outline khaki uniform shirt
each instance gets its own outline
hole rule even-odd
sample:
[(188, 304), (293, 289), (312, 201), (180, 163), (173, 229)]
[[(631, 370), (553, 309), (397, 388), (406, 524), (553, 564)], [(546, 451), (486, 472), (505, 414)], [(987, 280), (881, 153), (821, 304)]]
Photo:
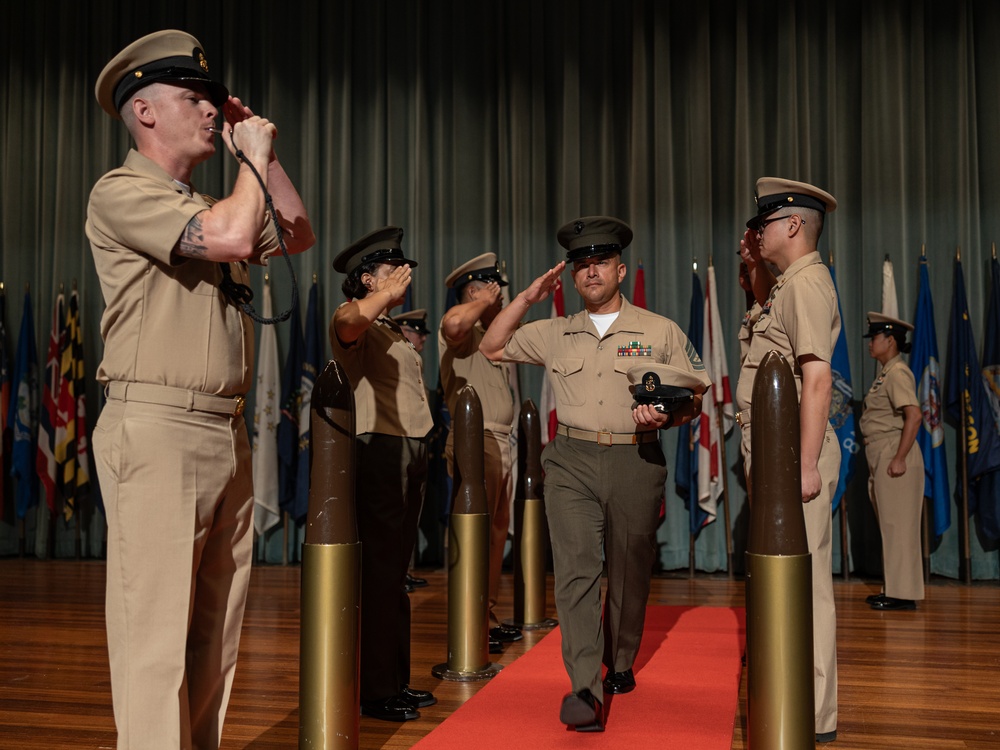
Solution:
[(860, 420), (860, 429), (867, 440), (889, 432), (901, 432), (905, 422), (904, 406), (919, 406), (916, 393), (915, 379), (913, 373), (903, 361), (901, 356), (897, 355), (887, 363), (865, 396), (862, 416)]
[(754, 377), (763, 358), (771, 350), (776, 350), (785, 357), (792, 369), (796, 385), (798, 400), (801, 401), (802, 373), (798, 358), (808, 354), (830, 363), (841, 326), (835, 288), (828, 268), (824, 265), (818, 252), (813, 252), (793, 262), (778, 279), (752, 328), (752, 335), (742, 364), (736, 395), (737, 408), (742, 411), (750, 407)]
[(760, 316), (762, 307), (759, 303), (755, 301), (749, 310), (747, 310), (742, 320), (738, 336), (740, 344), (740, 359), (741, 367), (749, 351), (753, 328)]
[(514, 416), (514, 404), (507, 374), (507, 365), (501, 362), (494, 362), (485, 357), (478, 349), (486, 331), (478, 321), (463, 341), (456, 343), (449, 342), (440, 328), (438, 336), (441, 378), (449, 412), (455, 414), (459, 390), (467, 384), (474, 388), (481, 403), (485, 430), (511, 434)]
[(698, 354), (676, 323), (664, 317), (632, 305), (622, 296), (622, 305), (618, 316), (603, 337), (599, 337), (597, 331), (586, 310), (568, 317), (530, 322), (517, 329), (506, 345), (503, 354), (503, 360), (544, 365), (553, 388), (560, 423), (576, 429), (632, 434), (637, 429), (630, 412), (633, 401), (626, 372), (632, 367), (647, 362), (668, 364), (687, 370), (699, 377), (707, 388), (710, 381)]
[(334, 356), (344, 366), (354, 391), (356, 419), (356, 435), (374, 433), (421, 439), (427, 436), (433, 426), (420, 355), (403, 335), (398, 325), (387, 317), (379, 316), (352, 345), (343, 346), (335, 334), (330, 336)]
[[(96, 377), (99, 382), (121, 381), (163, 385), (221, 396), (246, 395), (253, 383), (254, 339), (252, 321), (217, 288), (222, 277), (221, 263), (180, 257), (172, 253), (190, 219), (210, 207), (215, 200), (192, 191), (190, 196), (159, 166), (132, 149), (123, 166), (104, 175), (91, 191), (86, 226), (106, 306), (100, 326), (105, 349)], [(260, 258), (278, 247), (272, 223), (268, 221), (256, 247)], [(234, 281), (250, 284), (246, 262), (229, 263)]]

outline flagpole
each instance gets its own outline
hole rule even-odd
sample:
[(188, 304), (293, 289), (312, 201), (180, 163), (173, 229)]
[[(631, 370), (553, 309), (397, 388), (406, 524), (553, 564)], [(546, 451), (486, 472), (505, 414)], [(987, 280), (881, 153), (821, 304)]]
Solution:
[[(696, 538), (694, 533), (690, 529), (690, 521), (689, 523), (689, 579), (694, 578), (696, 567)], [(698, 490), (697, 483), (693, 481), (690, 493), (690, 508), (689, 513), (691, 513), (698, 502)], [(689, 442), (689, 454), (697, 449), (693, 442), (694, 434), (693, 429), (688, 432)], [(692, 259), (692, 265), (693, 273), (697, 276), (698, 265), (696, 259)]]
[[(971, 584), (971, 572), (968, 501), (968, 452), (966, 418), (970, 410), (967, 391), (963, 390), (961, 397), (961, 415), (958, 428), (960, 432), (961, 458), (961, 477), (962, 489), (960, 499), (960, 513), (959, 536), (962, 554), (960, 576), (963, 583)], [(955, 262), (961, 264), (961, 257), (960, 246), (956, 246)], [(966, 364), (966, 380), (969, 376), (968, 368)]]

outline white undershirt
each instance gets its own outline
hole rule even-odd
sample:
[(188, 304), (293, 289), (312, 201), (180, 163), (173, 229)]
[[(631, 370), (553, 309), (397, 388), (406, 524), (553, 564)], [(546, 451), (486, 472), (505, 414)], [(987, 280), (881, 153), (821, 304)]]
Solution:
[(599, 337), (603, 337), (618, 316), (620, 311), (613, 312), (615, 313), (599, 314), (588, 313), (590, 318), (593, 322), (599, 334)]

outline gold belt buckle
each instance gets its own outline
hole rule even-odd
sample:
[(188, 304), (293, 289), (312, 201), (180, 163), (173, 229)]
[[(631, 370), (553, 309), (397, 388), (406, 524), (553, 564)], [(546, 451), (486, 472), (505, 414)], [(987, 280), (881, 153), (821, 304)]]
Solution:
[(742, 429), (745, 425), (744, 420), (745, 410), (741, 411), (738, 411), (735, 416), (735, 420)]
[(236, 399), (236, 408), (233, 416), (241, 416), (244, 411), (246, 402), (243, 396), (238, 396)]
[(613, 446), (613, 434), (609, 431), (598, 431), (598, 444), (604, 446)]

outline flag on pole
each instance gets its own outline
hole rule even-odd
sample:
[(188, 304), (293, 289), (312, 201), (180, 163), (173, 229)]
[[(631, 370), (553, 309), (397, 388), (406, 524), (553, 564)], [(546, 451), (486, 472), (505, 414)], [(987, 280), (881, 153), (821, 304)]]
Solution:
[(71, 294), (69, 306), (71, 314), (75, 320), (75, 329), (71, 330), (71, 338), (74, 390), (75, 399), (76, 437), (75, 471), (76, 478), (75, 493), (77, 505), (88, 497), (90, 489), (89, 480), (89, 456), (86, 413), (86, 371), (84, 357), (81, 308), (78, 291), (74, 288)]
[[(258, 358), (253, 429), (253, 441), (252, 456), (255, 512), (254, 523), (257, 532), (260, 536), (280, 521), (278, 473), (277, 433), (281, 407), (280, 397), (279, 360), (275, 325), (265, 325), (261, 327), (260, 349)], [(269, 280), (265, 277), (263, 296), (263, 318), (273, 317), (273, 306)]]
[(296, 493), (296, 500), (290, 514), (298, 522), (304, 521), (308, 512), (310, 481), (311, 455), (311, 398), (316, 379), (325, 362), (324, 327), (320, 318), (318, 295), (318, 282), (315, 278), (309, 294), (306, 317), (305, 345), (302, 364), (298, 424), (298, 447)]
[[(678, 439), (675, 466), (675, 486), (677, 494), (683, 499), (685, 508), (689, 510), (689, 522), (690, 532), (696, 535), (711, 519), (708, 513), (699, 506), (698, 495), (700, 490), (699, 475), (699, 448), (701, 440), (701, 419), (679, 426), (678, 431)], [(692, 290), (689, 323), (687, 337), (700, 356), (703, 350), (704, 322), (705, 303), (699, 276), (695, 270), (692, 275)], [(707, 399), (703, 399), (703, 409)]]
[(6, 295), (3, 283), (0, 281), (0, 518), (4, 517), (3, 511), (6, 498), (7, 481), (10, 474), (9, 460), (11, 449), (11, 432), (8, 428), (8, 412), (10, 404), (10, 371), (8, 359), (6, 327)]
[(299, 419), (302, 372), (302, 365), (305, 347), (302, 330), (301, 316), (298, 306), (293, 306), (290, 318), (289, 334), (290, 338), (289, 347), (282, 375), (281, 415), (278, 428), (279, 486), (279, 509), (292, 515), (296, 499), (297, 465), (299, 437)]
[(734, 410), (725, 351), (725, 339), (722, 329), (717, 296), (714, 266), (710, 264), (707, 269), (703, 322), (702, 347), (704, 351), (702, 359), (712, 384), (703, 398), (699, 429), (698, 452), (698, 504), (704, 516), (701, 520), (701, 528), (717, 518), (718, 499), (723, 494), (726, 468), (723, 464), (721, 443), (726, 437), (719, 430), (719, 413), (726, 436), (732, 430), (734, 423)]
[[(542, 421), (541, 440), (543, 446), (555, 437), (558, 426), (558, 419), (556, 411), (556, 403), (550, 379), (550, 375), (546, 373), (543, 381), (540, 402), (540, 417)], [(552, 299), (551, 318), (559, 318), (565, 316), (565, 307), (561, 279), (556, 282), (552, 292)]]
[(65, 296), (59, 293), (55, 301), (46, 364), (39, 421), (39, 427), (36, 457), (36, 470), (44, 491), (47, 506), (51, 514), (55, 514), (56, 500), (56, 473), (55, 446), (58, 402), (61, 385), (59, 348), (65, 322)]
[[(949, 348), (946, 407), (949, 415), (959, 423), (959, 436), (964, 442), (969, 489), (969, 511), (976, 505), (978, 478), (1000, 468), (1000, 438), (985, 389), (969, 316), (961, 261), (955, 258), (953, 298), (949, 331)], [(957, 497), (961, 492), (961, 484), (958, 478), (955, 491)]]
[(632, 304), (643, 309), (647, 309), (647, 305), (645, 289), (645, 278), (643, 265), (640, 259), (637, 265), (632, 300)]
[(26, 290), (14, 367), (12, 403), (8, 413), (8, 426), (12, 433), (11, 476), (16, 480), (16, 518), (24, 519), (29, 509), (38, 504), (38, 488), (34, 467), (35, 463), (38, 402), (37, 395), (37, 354), (30, 294)]
[[(994, 256), (991, 261), (991, 287), (985, 331), (982, 368), (982, 373), (986, 394), (996, 429), (1000, 431), (1000, 266), (994, 252)], [(982, 475), (978, 485), (974, 505), (970, 497), (970, 512), (978, 514), (981, 533), (988, 539), (994, 542), (1000, 540), (1000, 471), (995, 470)]]
[(925, 475), (924, 495), (930, 499), (934, 518), (934, 534), (939, 537), (950, 527), (950, 506), (942, 413), (941, 377), (935, 328), (933, 306), (926, 258), (922, 257), (919, 262), (919, 285), (917, 305), (914, 317), (914, 337), (910, 363), (917, 385), (917, 394), (922, 414), (922, 428), (918, 432), (917, 441), (923, 456)]
[(75, 510), (77, 497), (78, 461), (77, 437), (78, 433), (77, 406), (77, 364), (75, 360), (76, 347), (74, 342), (79, 334), (79, 320), (78, 297), (72, 293), (67, 309), (65, 324), (60, 337), (60, 375), (61, 383), (58, 394), (56, 418), (56, 437), (54, 451), (56, 466), (56, 488), (63, 501), (63, 513), (66, 523), (70, 521)]
[(882, 273), (882, 314), (899, 319), (899, 308), (892, 262), (888, 254), (884, 258)]
[[(841, 459), (839, 479), (832, 501), (832, 513), (836, 512), (846, 489), (855, 472), (857, 455), (861, 446), (857, 439), (855, 419), (852, 401), (854, 397), (845, 329), (843, 325), (836, 342), (831, 363), (832, 375), (832, 397), (830, 409), (830, 421), (835, 430), (841, 451)], [(836, 292), (837, 286), (835, 269), (832, 260), (829, 268)], [(883, 312), (885, 308), (887, 288), (884, 282), (883, 287)], [(838, 312), (843, 320), (840, 298), (837, 291)], [(893, 282), (891, 289), (891, 299), (895, 303), (895, 287)], [(886, 259), (889, 269), (890, 280), (892, 274), (890, 261)], [(898, 310), (891, 317), (898, 318)]]

